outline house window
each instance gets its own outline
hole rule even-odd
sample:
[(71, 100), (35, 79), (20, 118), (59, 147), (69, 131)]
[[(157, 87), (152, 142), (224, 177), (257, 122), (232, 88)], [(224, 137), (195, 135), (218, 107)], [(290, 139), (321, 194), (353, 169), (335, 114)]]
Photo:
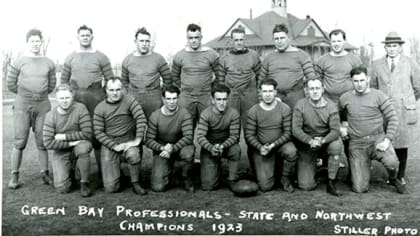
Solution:
[(310, 26), (307, 31), (308, 32), (308, 36), (311, 37), (315, 37), (315, 30), (313, 26)]

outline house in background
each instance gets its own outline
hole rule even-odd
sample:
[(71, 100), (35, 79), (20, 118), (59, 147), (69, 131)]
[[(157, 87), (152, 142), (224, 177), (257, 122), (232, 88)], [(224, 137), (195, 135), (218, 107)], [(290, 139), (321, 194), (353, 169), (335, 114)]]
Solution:
[[(308, 15), (305, 19), (300, 19), (293, 15), (287, 12), (287, 0), (271, 0), (271, 10), (255, 18), (252, 18), (252, 12), (250, 19), (243, 18), (239, 18), (226, 30), (224, 34), (208, 42), (204, 45), (211, 47), (220, 53), (232, 47), (230, 36), (232, 30), (237, 27), (242, 27), (245, 29), (246, 37), (246, 45), (250, 48), (256, 50), (262, 57), (275, 48), (272, 37), (272, 30), (275, 24), (286, 24), (289, 30), (289, 36), (291, 45), (293, 45), (307, 52), (315, 61), (322, 55), (330, 50), (329, 37), (327, 33)], [(357, 49), (349, 44), (347, 44), (346, 49), (351, 51)]]

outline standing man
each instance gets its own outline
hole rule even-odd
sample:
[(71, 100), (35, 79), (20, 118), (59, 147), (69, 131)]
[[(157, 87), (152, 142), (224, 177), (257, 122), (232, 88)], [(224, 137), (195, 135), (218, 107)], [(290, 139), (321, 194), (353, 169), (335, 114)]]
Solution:
[(297, 163), (297, 169), (298, 183), (300, 188), (306, 190), (311, 190), (316, 188), (315, 176), (316, 172), (316, 160), (318, 156), (328, 153), (328, 173), (327, 192), (333, 195), (338, 196), (342, 195), (336, 190), (335, 181), (339, 168), (339, 158), (343, 148), (342, 142), (340, 138), (340, 119), (337, 106), (334, 102), (328, 100), (323, 97), (324, 89), (322, 81), (319, 77), (307, 80), (305, 89), (309, 97), (300, 100), (296, 105), (293, 112), (292, 130), (294, 137), (298, 140), (295, 144), (299, 151), (299, 157)]
[(245, 128), (247, 113), (249, 109), (258, 102), (257, 93), (257, 78), (260, 72), (261, 66), (259, 56), (257, 52), (251, 49), (248, 49), (245, 45), (245, 30), (241, 26), (232, 30), (231, 35), (231, 39), (233, 43), (233, 48), (223, 55), (220, 59), (220, 81), (224, 82), (225, 85), (230, 88), (229, 106), (234, 108), (241, 114), (241, 125)]
[(257, 78), (261, 81), (265, 79), (272, 79), (276, 81), (279, 86), (277, 89), (278, 91), (278, 95), (284, 103), (286, 103), (289, 107), (293, 108), (297, 101), (304, 97), (304, 81), (315, 76), (314, 68), (309, 55), (302, 50), (290, 45), (290, 41), (288, 35), (288, 29), (286, 25), (282, 24), (274, 25), (273, 32), (273, 38), (276, 50), (270, 53), (263, 59), (260, 76)]
[(248, 115), (247, 126), (245, 132), (247, 142), (252, 146), (253, 152), (253, 159), (257, 180), (260, 190), (264, 192), (269, 191), (273, 188), (275, 181), (275, 172), (280, 171), (275, 169), (275, 159), (279, 156), (284, 158), (282, 170), (281, 184), (283, 185), (283, 189), (288, 192), (293, 192), (294, 190), (290, 182), (290, 176), (295, 173), (295, 166), (297, 158), (297, 149), (291, 141), (291, 121), (292, 117), (291, 110), (288, 105), (276, 99), (277, 91), (277, 82), (272, 79), (266, 79), (260, 82), (260, 88), (262, 99), (260, 103), (255, 105), (249, 110)]
[(212, 88), (212, 105), (204, 110), (201, 114), (197, 129), (197, 140), (201, 147), (201, 182), (203, 190), (213, 190), (218, 186), (221, 170), (221, 158), (226, 158), (230, 161), (228, 163), (229, 175), (227, 179), (229, 188), (232, 189), (232, 186), (236, 183), (238, 178), (237, 174), (241, 155), (241, 150), (239, 146), (240, 124), (240, 116), (236, 109), (227, 106), (230, 90), (226, 85), (218, 84)]
[(343, 48), (346, 41), (346, 33), (340, 29), (336, 29), (331, 31), (329, 35), (331, 47), (330, 53), (323, 55), (314, 66), (317, 73), (322, 80), (325, 88), (325, 96), (336, 103), (338, 103), (340, 96), (346, 92), (353, 90), (352, 82), (350, 76), (350, 71), (354, 68), (359, 67), (363, 64), (360, 58), (353, 54), (349, 53)]
[(367, 192), (369, 188), (371, 159), (377, 160), (383, 164), (387, 170), (389, 175), (389, 179), (394, 182), (398, 193), (404, 193), (406, 190), (400, 178), (396, 178), (397, 170), (399, 163), (392, 144), (398, 129), (398, 121), (396, 113), (393, 107), (391, 99), (382, 92), (378, 90), (369, 88), (370, 79), (367, 75), (367, 69), (362, 67), (352, 69), (350, 73), (353, 82), (354, 90), (347, 92), (340, 97), (339, 107), (343, 120), (348, 120), (348, 133), (350, 138), (349, 149), (349, 160), (351, 167), (351, 171), (353, 190), (358, 193)]
[(170, 181), (171, 172), (175, 160), (179, 160), (183, 162), (182, 172), (182, 176), (184, 180), (185, 189), (190, 192), (194, 192), (194, 186), (191, 177), (191, 172), (194, 162), (193, 128), (191, 116), (187, 110), (178, 106), (178, 98), (181, 91), (176, 86), (171, 85), (163, 88), (162, 96), (163, 106), (159, 109), (153, 112), (148, 122), (148, 128), (146, 140), (146, 144), (153, 152), (154, 157), (152, 170), (151, 183), (153, 191), (165, 191)]
[(402, 45), (404, 42), (397, 33), (392, 32), (388, 34), (383, 42), (385, 44), (386, 56), (375, 61), (372, 66), (371, 73), (371, 87), (376, 88), (382, 91), (391, 98), (398, 117), (399, 123), (397, 134), (393, 141), (393, 146), (400, 162), (398, 176), (404, 185), (406, 184), (405, 177), (405, 171), (407, 163), (408, 150), (410, 142), (410, 133), (415, 127), (417, 121), (416, 102), (420, 97), (420, 69), (418, 64), (413, 60), (402, 54)]
[(137, 30), (135, 37), (136, 51), (125, 57), (122, 63), (122, 67), (121, 78), (125, 87), (128, 88), (128, 93), (134, 97), (141, 106), (147, 118), (149, 117), (152, 112), (158, 109), (162, 106), (161, 94), (160, 77), (163, 79), (163, 85), (168, 85), (172, 83), (172, 79), (170, 69), (164, 58), (159, 54), (151, 51), (151, 35), (144, 27)]
[(119, 190), (120, 186), (120, 161), (127, 162), (134, 194), (145, 195), (147, 192), (139, 185), (141, 156), (140, 145), (143, 139), (146, 126), (146, 119), (141, 107), (133, 97), (123, 94), (122, 82), (119, 77), (113, 77), (105, 82), (106, 99), (100, 103), (95, 109), (93, 122), (95, 135), (97, 139), (101, 144), (102, 177), (105, 191), (110, 192), (115, 192)]
[(48, 113), (44, 124), (43, 135), (44, 142), (46, 147), (53, 150), (53, 160), (52, 160), (54, 176), (54, 185), (57, 191), (61, 193), (67, 193), (71, 190), (72, 181), (71, 177), (78, 167), (80, 172), (81, 180), (81, 193), (82, 197), (87, 197), (91, 195), (91, 191), (89, 187), (90, 153), (92, 149), (91, 143), (92, 133), (92, 123), (87, 108), (82, 104), (73, 101), (73, 93), (69, 85), (63, 84), (56, 87), (56, 99), (59, 105)]
[[(101, 52), (93, 48), (92, 44), (93, 38), (93, 30), (85, 25), (82, 25), (77, 31), (78, 35), (79, 49), (71, 53), (65, 60), (61, 77), (61, 83), (69, 84), (74, 92), (74, 101), (84, 104), (87, 108), (92, 119), (94, 110), (98, 103), (104, 99), (105, 95), (102, 86), (104, 79), (107, 80), (113, 77), (112, 67), (107, 56)], [(100, 165), (100, 143), (94, 138), (92, 141), (93, 147), (95, 151), (95, 156), (98, 168), (98, 175), (101, 180)]]
[(218, 82), (219, 72), (219, 55), (212, 49), (201, 45), (202, 36), (201, 27), (195, 24), (189, 24), (187, 28), (187, 47), (178, 52), (174, 57), (172, 68), (172, 77), (175, 85), (181, 88), (180, 102), (180, 106), (186, 108), (191, 113), (194, 127), (198, 120), (199, 116), (202, 111), (211, 104), (211, 97), (210, 93), (212, 81), (213, 81), (215, 76)]
[(38, 160), (41, 170), (43, 183), (49, 185), (53, 183), (48, 171), (48, 153), (43, 143), (42, 132), (44, 120), (47, 112), (51, 109), (51, 105), (47, 95), (54, 90), (56, 83), (56, 74), (55, 65), (53, 61), (41, 54), (41, 50), (43, 39), (41, 31), (37, 29), (30, 29), (26, 36), (28, 50), (26, 54), (15, 61), (10, 68), (7, 78), (7, 86), (10, 91), (16, 94), (13, 110), (14, 130), (15, 135), (14, 140), (14, 146), (11, 156), (11, 178), (8, 184), (8, 188), (15, 189), (20, 186), (19, 179), (19, 171), (21, 164), (23, 152), (27, 143), (31, 126), (34, 133), (36, 145), (38, 152)]

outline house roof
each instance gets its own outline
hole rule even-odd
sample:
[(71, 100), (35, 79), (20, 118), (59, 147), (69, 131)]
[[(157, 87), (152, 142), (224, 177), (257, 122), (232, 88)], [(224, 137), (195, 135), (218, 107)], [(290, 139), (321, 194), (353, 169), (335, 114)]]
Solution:
[(321, 30), (324, 37), (304, 37), (299, 35), (310, 23), (314, 22), (319, 27), (314, 20), (310, 18), (300, 19), (289, 13), (287, 18), (283, 17), (273, 11), (269, 11), (253, 19), (238, 18), (224, 34), (206, 43), (206, 46), (214, 48), (223, 48), (230, 47), (229, 33), (231, 29), (239, 20), (255, 34), (247, 35), (247, 46), (256, 46), (273, 45), (272, 36), (272, 26), (283, 23), (287, 25), (289, 29), (289, 37), (291, 40), (291, 44), (297, 46), (307, 46), (316, 44), (322, 42), (328, 42), (328, 36)]

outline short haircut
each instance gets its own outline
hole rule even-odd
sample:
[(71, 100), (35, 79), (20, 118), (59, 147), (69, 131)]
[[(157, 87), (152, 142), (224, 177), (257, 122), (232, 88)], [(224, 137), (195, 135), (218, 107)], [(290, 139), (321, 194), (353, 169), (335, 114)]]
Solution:
[(265, 79), (262, 81), (261, 82), (259, 86), (260, 90), (262, 87), (262, 85), (270, 85), (274, 86), (274, 89), (276, 89), (278, 84), (275, 80), (271, 79)]
[(201, 27), (199, 25), (192, 23), (188, 25), (187, 28), (187, 32), (189, 31), (193, 32), (197, 31), (201, 32)]
[(360, 66), (362, 67), (357, 67), (352, 69), (350, 72), (351, 79), (352, 78), (353, 78), (354, 75), (358, 75), (364, 73), (366, 75), (368, 75), (366, 67), (364, 67)]
[(105, 85), (104, 88), (106, 91), (109, 82), (112, 81), (114, 84), (116, 81), (120, 81), (121, 85), (122, 83), (123, 85), (121, 77), (115, 76), (114, 76), (110, 78), (105, 81)]
[(231, 38), (232, 38), (234, 33), (238, 33), (245, 34), (245, 28), (240, 26), (235, 28), (231, 31)]
[(346, 34), (343, 30), (339, 29), (335, 29), (331, 31), (329, 35), (330, 40), (332, 36), (333, 35), (337, 35), (341, 34), (342, 35), (344, 40), (346, 40)]
[(79, 31), (86, 30), (90, 31), (91, 34), (93, 34), (93, 30), (89, 27), (85, 25), (83, 25), (79, 27), (77, 31), (78, 34), (81, 32)]
[(305, 81), (305, 87), (308, 87), (309, 82), (312, 81), (320, 81), (322, 86), (324, 84), (322, 79), (320, 78), (322, 77), (316, 76), (315, 77), (311, 77), (311, 78)]
[(43, 39), (42, 34), (42, 33), (39, 29), (33, 28), (35, 29), (31, 29), (27, 32), (26, 37), (26, 41), (28, 41), (31, 36), (39, 36), (41, 40)]
[(212, 85), (211, 95), (214, 99), (214, 96), (216, 92), (223, 93), (227, 93), (228, 95), (230, 94), (230, 90), (226, 85), (217, 83), (213, 86)]
[(287, 34), (288, 34), (288, 29), (286, 25), (284, 24), (276, 24), (273, 28), (273, 29), (272, 33), (275, 34), (273, 33), (283, 32)]
[(162, 97), (165, 97), (166, 92), (172, 93), (176, 93), (178, 97), (180, 94), (180, 90), (177, 86), (173, 85), (165, 85), (164, 87), (163, 85), (162, 92)]
[(57, 86), (55, 90), (55, 93), (57, 93), (61, 91), (68, 91), (72, 93), (73, 93), (73, 90), (70, 85), (66, 84), (61, 84)]
[(151, 35), (147, 30), (145, 27), (141, 27), (143, 28), (139, 28), (136, 32), (135, 34), (135, 38), (136, 40), (139, 34), (148, 35), (150, 37)]

